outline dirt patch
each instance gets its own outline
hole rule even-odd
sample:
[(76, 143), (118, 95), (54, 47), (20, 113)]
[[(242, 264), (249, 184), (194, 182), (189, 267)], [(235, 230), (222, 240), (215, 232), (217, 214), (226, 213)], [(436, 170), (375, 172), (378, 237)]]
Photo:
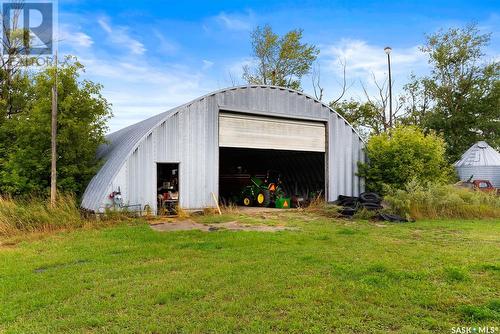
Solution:
[(161, 223), (157, 223), (151, 226), (151, 228), (157, 231), (177, 231), (196, 230), (209, 231), (210, 226), (198, 223), (191, 220), (179, 220), (177, 221), (167, 222)]
[(272, 232), (288, 230), (297, 230), (297, 228), (282, 226), (260, 225), (250, 224), (246, 224), (235, 221), (228, 222), (224, 223), (212, 224), (202, 224), (195, 222), (191, 220), (178, 220), (180, 221), (167, 222), (151, 225), (151, 229), (158, 231), (178, 231), (195, 230), (199, 230), (207, 232), (221, 230), (244, 231), (251, 231)]
[(277, 231), (290, 230), (297, 230), (297, 228), (288, 227), (279, 225), (274, 226), (268, 225), (263, 225), (245, 224), (235, 221), (231, 221), (233, 222), (228, 222), (215, 225), (211, 225), (212, 227), (226, 229), (231, 230), (254, 231), (273, 232)]
[(276, 208), (260, 207), (252, 207), (238, 206), (237, 209), (238, 212), (249, 214), (254, 214), (271, 213), (275, 214), (288, 211), (297, 211), (294, 209), (280, 209)]

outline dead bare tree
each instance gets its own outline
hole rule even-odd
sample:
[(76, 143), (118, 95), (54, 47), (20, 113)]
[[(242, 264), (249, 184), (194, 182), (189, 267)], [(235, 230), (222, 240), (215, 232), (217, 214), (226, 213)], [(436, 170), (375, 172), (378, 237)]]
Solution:
[[(374, 123), (378, 125), (373, 129), (376, 133), (385, 132), (391, 128), (391, 119), (388, 108), (389, 102), (389, 96), (388, 83), (386, 78), (381, 84), (375, 77), (374, 73), (372, 73), (372, 81), (376, 89), (375, 95), (369, 94), (366, 84), (361, 81), (361, 84), (365, 97), (368, 102), (376, 111), (375, 115), (376, 119)], [(396, 104), (393, 108), (392, 119), (392, 124), (394, 125), (401, 115), (399, 114), (403, 106), (400, 99), (396, 99)]]
[(344, 96), (349, 87), (347, 86), (346, 71), (347, 63), (346, 59), (343, 59), (343, 60), (339, 58), (339, 63), (342, 69), (342, 76), (341, 91), (337, 98), (333, 100), (330, 104), (330, 106), (333, 106), (339, 102)]
[(317, 100), (321, 101), (323, 97), (324, 88), (321, 85), (321, 79), (320, 64), (314, 64), (312, 67), (311, 77), (314, 95)]
[(231, 71), (228, 71), (228, 74), (231, 85), (231, 87), (234, 87), (238, 85), (237, 81), (236, 80), (236, 79)]
[[(321, 74), (320, 65), (318, 64), (313, 67), (311, 75), (313, 90), (315, 98), (321, 101), (323, 97), (324, 92), (324, 88), (321, 84)], [(340, 91), (338, 95), (334, 100), (330, 102), (330, 106), (333, 106), (339, 102), (343, 98), (349, 87), (347, 83), (346, 70), (346, 61), (344, 58), (343, 60), (339, 58), (339, 63), (342, 70), (342, 79), (338, 82), (340, 87)]]

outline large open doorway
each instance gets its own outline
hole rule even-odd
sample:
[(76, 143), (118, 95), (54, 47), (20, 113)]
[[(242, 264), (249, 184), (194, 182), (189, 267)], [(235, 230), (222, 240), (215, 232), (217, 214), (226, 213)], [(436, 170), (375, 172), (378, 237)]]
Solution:
[[(223, 203), (230, 203), (244, 205), (242, 191), (247, 186), (252, 184), (251, 178), (255, 177), (263, 181), (267, 178), (275, 178), (267, 182), (275, 182), (278, 173), (285, 197), (292, 199), (290, 205), (295, 206), (298, 200), (306, 201), (318, 195), (325, 195), (325, 152), (307, 152), (301, 151), (235, 148), (219, 147), (219, 169), (220, 173), (219, 188), (219, 195)], [(254, 202), (254, 206), (258, 204)]]
[(157, 163), (157, 215), (176, 215), (179, 202), (179, 163)]
[(219, 116), (219, 196), (223, 203), (234, 203), (249, 206), (274, 207), (288, 207), (304, 203), (320, 195), (325, 196), (325, 171), (326, 141), (327, 135), (325, 123), (320, 121), (316, 121), (250, 114), (227, 111), (220, 111)]

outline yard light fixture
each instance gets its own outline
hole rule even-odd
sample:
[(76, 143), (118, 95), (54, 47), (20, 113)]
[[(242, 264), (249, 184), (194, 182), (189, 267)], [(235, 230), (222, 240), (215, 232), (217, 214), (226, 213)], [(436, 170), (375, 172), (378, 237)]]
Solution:
[(389, 90), (389, 128), (392, 128), (393, 122), (392, 103), (392, 84), (391, 71), (390, 54), (392, 50), (392, 48), (388, 46), (384, 48), (385, 53), (387, 54), (388, 64), (388, 74), (389, 86), (388, 84)]

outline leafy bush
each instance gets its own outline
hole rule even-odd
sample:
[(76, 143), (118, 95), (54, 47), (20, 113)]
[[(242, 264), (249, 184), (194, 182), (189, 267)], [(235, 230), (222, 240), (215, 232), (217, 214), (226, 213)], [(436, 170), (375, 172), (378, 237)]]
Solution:
[(429, 184), (424, 186), (413, 180), (403, 189), (388, 189), (385, 199), (390, 205), (393, 211), (398, 214), (416, 219), (465, 218), (500, 218), (500, 197), (492, 194), (471, 190), (450, 185)]
[(400, 126), (387, 133), (372, 136), (369, 140), (365, 149), (367, 156), (368, 162), (359, 164), (359, 175), (365, 178), (367, 190), (383, 193), (385, 185), (395, 188), (402, 188), (411, 180), (418, 180), (422, 185), (428, 182), (445, 183), (449, 181), (453, 172), (452, 168), (447, 162), (445, 156), (445, 144), (442, 138), (434, 134), (425, 135), (419, 128), (411, 126), (407, 127)]

